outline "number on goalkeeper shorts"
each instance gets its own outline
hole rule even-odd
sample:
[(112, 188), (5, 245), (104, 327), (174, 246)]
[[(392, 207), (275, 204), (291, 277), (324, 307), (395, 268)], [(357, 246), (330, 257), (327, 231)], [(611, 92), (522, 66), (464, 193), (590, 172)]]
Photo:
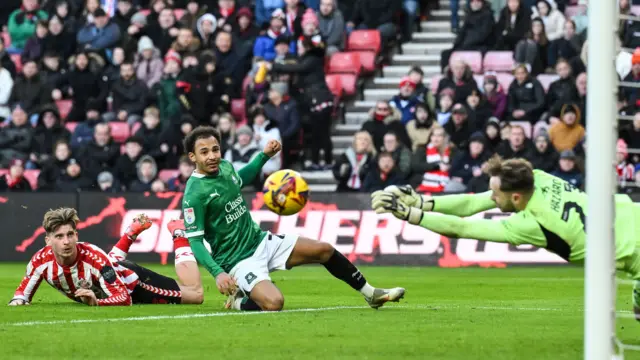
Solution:
[(254, 273), (250, 272), (245, 277), (246, 282), (247, 280), (247, 284), (251, 284), (257, 277)]

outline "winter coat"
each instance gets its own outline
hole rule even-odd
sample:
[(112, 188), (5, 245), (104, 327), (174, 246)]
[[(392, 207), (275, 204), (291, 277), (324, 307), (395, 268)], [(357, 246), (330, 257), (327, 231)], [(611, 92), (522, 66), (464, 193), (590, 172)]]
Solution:
[(0, 177), (0, 192), (31, 192), (32, 188), (28, 180), (23, 176), (16, 182), (12, 181), (9, 176), (9, 174), (5, 174)]
[(506, 6), (501, 10), (498, 22), (496, 25), (495, 30), (497, 41), (496, 46), (496, 50), (503, 51), (514, 51), (517, 43), (524, 38), (526, 34), (531, 28), (531, 15), (529, 10), (521, 4), (515, 16), (515, 19), (512, 23), (512, 15), (508, 7)]
[[(268, 119), (261, 127), (253, 123), (253, 128), (254, 136), (259, 136), (260, 140), (255, 143), (259, 150), (265, 147), (269, 140), (277, 140), (278, 142), (282, 142), (281, 134), (276, 123), (272, 123)], [(262, 168), (262, 172), (264, 175), (268, 175), (282, 168), (282, 156), (279, 154), (270, 159)]]
[(371, 135), (375, 148), (378, 150), (382, 148), (384, 135), (389, 132), (395, 132), (399, 141), (407, 147), (411, 146), (411, 141), (407, 133), (406, 129), (400, 121), (400, 111), (394, 108), (391, 114), (389, 114), (384, 120), (376, 120), (374, 116), (374, 111), (373, 109), (369, 111), (369, 120), (363, 123), (361, 130), (366, 131)]
[(144, 81), (134, 78), (127, 81), (120, 78), (114, 82), (111, 90), (113, 99), (112, 107), (114, 112), (118, 112), (122, 110), (126, 111), (129, 115), (133, 114), (142, 115), (147, 101), (148, 89)]
[(215, 48), (214, 50), (216, 61), (216, 73), (223, 78), (226, 86), (225, 90), (223, 92), (227, 94), (230, 98), (239, 98), (241, 94), (241, 85), (248, 70), (246, 67), (245, 59), (238, 52), (233, 46), (228, 52), (224, 53)]
[(38, 187), (38, 191), (53, 191), (55, 187), (58, 180), (61, 176), (66, 174), (66, 169), (70, 162), (71, 158), (66, 159), (61, 161), (53, 157), (41, 165), (41, 170), (37, 180)]
[(4, 168), (8, 167), (10, 161), (14, 159), (19, 159), (25, 161), (28, 157), (32, 150), (34, 132), (32, 126), (28, 123), (18, 127), (12, 121), (8, 126), (1, 129), (0, 132), (0, 168)]
[(201, 63), (191, 74), (188, 80), (191, 86), (187, 95), (189, 104), (184, 110), (192, 114), (195, 119), (202, 122), (209, 122), (213, 114), (228, 112), (230, 109), (230, 104), (222, 99), (224, 95), (224, 81), (221, 75), (216, 72), (212, 73), (207, 73), (205, 69), (205, 64)]
[(327, 86), (325, 79), (324, 64), (324, 50), (315, 48), (308, 51), (295, 62), (287, 63), (274, 63), (271, 71), (276, 72), (297, 75), (298, 77), (297, 85), (303, 94), (304, 102), (304, 107), (311, 108), (325, 103), (332, 102), (334, 98)]
[(564, 37), (550, 42), (548, 50), (548, 66), (555, 67), (558, 60), (562, 58), (568, 60), (570, 60), (580, 55), (581, 51), (582, 44), (579, 36), (575, 35), (572, 39), (568, 40)]
[(35, 35), (28, 39), (21, 55), (21, 62), (25, 63), (30, 60), (39, 61), (42, 57), (44, 55), (44, 51), (46, 47), (47, 38), (40, 38)]
[(412, 97), (405, 99), (398, 95), (394, 95), (390, 101), (389, 104), (397, 109), (401, 112), (401, 123), (404, 125), (414, 118), (416, 105), (421, 102), (415, 97)]
[(146, 27), (144, 29), (144, 34), (148, 36), (152, 40), (155, 47), (159, 49), (161, 54), (166, 54), (169, 49), (170, 49), (175, 37), (173, 37), (169, 34), (169, 30), (172, 28), (180, 29), (180, 24), (176, 23), (171, 28), (167, 29), (162, 28), (157, 22), (155, 23), (151, 23)]
[(421, 145), (427, 144), (431, 133), (434, 129), (440, 127), (440, 125), (432, 119), (428, 119), (426, 123), (420, 123), (414, 119), (406, 124), (406, 130), (411, 142), (411, 148), (413, 152)]
[(294, 139), (299, 133), (301, 124), (296, 101), (287, 97), (279, 106), (276, 106), (270, 102), (264, 105), (264, 110), (267, 117), (277, 123), (281, 135), (283, 139)]
[(256, 21), (259, 27), (265, 27), (269, 24), (273, 11), (281, 8), (285, 6), (284, 0), (255, 0), (255, 13)]
[(139, 157), (132, 159), (125, 154), (119, 156), (116, 162), (114, 169), (114, 174), (118, 180), (119, 179), (122, 184), (130, 184), (137, 179), (137, 170), (136, 165), (138, 161), (142, 155), (138, 156)]
[(461, 80), (456, 82), (453, 78), (453, 74), (449, 68), (444, 77), (439, 81), (437, 90), (436, 103), (440, 104), (440, 94), (443, 89), (449, 88), (454, 90), (453, 103), (466, 103), (467, 97), (471, 94), (473, 90), (478, 90), (478, 86), (470, 69), (465, 70)]
[(401, 11), (402, 2), (395, 0), (360, 0), (356, 2), (350, 21), (354, 23), (357, 27), (361, 24), (365, 25), (367, 29), (376, 29), (381, 25), (393, 22), (395, 14)]
[(0, 67), (0, 118), (6, 118), (10, 116), (11, 112), (9, 100), (11, 95), (14, 84), (13, 78), (7, 69)]
[(496, 93), (490, 96), (487, 96), (487, 101), (491, 107), (493, 116), (494, 116), (501, 120), (505, 119), (505, 112), (507, 108), (507, 96), (501, 86), (502, 85), (498, 85), (498, 88)]
[(41, 106), (51, 103), (51, 89), (46, 84), (43, 78), (39, 74), (35, 74), (32, 78), (28, 79), (22, 75), (18, 76), (14, 83), (9, 101), (11, 104), (20, 103), (23, 109), (28, 113), (33, 113), (38, 111), (40, 106)]
[(62, 59), (67, 59), (72, 56), (72, 55), (76, 49), (76, 37), (65, 26), (60, 34), (56, 35), (49, 33), (45, 39), (43, 53), (52, 52), (59, 54)]
[[(509, 87), (508, 96), (507, 118), (520, 121), (529, 121), (533, 123), (537, 122), (545, 109), (545, 96), (544, 89), (537, 79), (529, 77), (521, 85), (515, 79)], [(519, 119), (514, 119), (512, 116), (513, 111), (518, 109), (525, 110), (525, 115)]]
[(576, 167), (574, 169), (568, 172), (562, 171), (560, 168), (550, 174), (557, 177), (558, 177), (568, 182), (575, 187), (579, 189), (583, 188), (584, 180), (584, 176)]
[(106, 146), (100, 146), (93, 140), (78, 149), (78, 159), (81, 165), (83, 174), (92, 179), (96, 179), (99, 173), (106, 170), (111, 170), (114, 166), (120, 154), (120, 145), (111, 140)]
[(117, 24), (111, 21), (103, 28), (99, 29), (93, 24), (88, 24), (79, 31), (76, 38), (78, 43), (78, 46), (84, 49), (95, 50), (102, 50), (112, 48), (117, 44), (121, 36), (120, 30)]
[(547, 108), (562, 107), (562, 105), (569, 103), (573, 103), (579, 99), (579, 96), (577, 88), (575, 84), (575, 79), (571, 77), (564, 79), (559, 79), (551, 83), (548, 91), (546, 97), (546, 104)]
[(232, 163), (235, 170), (238, 171), (252, 161), (252, 159), (260, 153), (260, 151), (256, 143), (252, 141), (247, 146), (243, 147), (238, 143), (237, 143), (224, 154), (224, 159)]
[(510, 145), (509, 141), (506, 140), (501, 142), (499, 146), (497, 147), (496, 152), (499, 155), (505, 160), (517, 158), (523, 158), (530, 161), (533, 159), (533, 149), (531, 143), (525, 140), (523, 148), (519, 150), (515, 151), (513, 149)]
[(96, 125), (102, 121), (98, 120), (85, 120), (87, 121), (80, 122), (75, 128), (71, 138), (71, 146), (74, 150), (86, 145), (93, 139), (93, 135), (94, 131)]
[(405, 180), (411, 173), (411, 168), (412, 152), (405, 146), (400, 143), (397, 148), (392, 154), (395, 164), (394, 170), (395, 174)]
[[(550, 127), (549, 132), (550, 141), (558, 152), (561, 152), (565, 150), (572, 150), (585, 138), (585, 128), (580, 124), (581, 118), (580, 114), (576, 114), (576, 120), (573, 125), (569, 126), (562, 121), (556, 123)], [(577, 106), (573, 105), (565, 105), (561, 114), (561, 120), (566, 108), (570, 106), (577, 110)]]
[(178, 176), (170, 178), (167, 182), (167, 188), (169, 191), (180, 192), (184, 192), (188, 178), (184, 178), (180, 175), (178, 175)]
[[(61, 122), (59, 113), (56, 109), (50, 108), (52, 109), (46, 109), (41, 112), (36, 126), (34, 130), (34, 147), (33, 151), (37, 154), (42, 155), (53, 155), (54, 147), (57, 142), (62, 140), (69, 143), (72, 134), (67, 130)], [(52, 128), (46, 128), (43, 122), (43, 117), (45, 112), (52, 112), (56, 118), (56, 122)]]
[(206, 20), (210, 21), (214, 24), (216, 24), (216, 17), (210, 13), (208, 13), (199, 17), (196, 24), (196, 29), (198, 38), (201, 46), (203, 50), (213, 49), (215, 45), (215, 31), (210, 34), (205, 34), (201, 24)]
[(46, 20), (48, 17), (45, 11), (36, 9), (35, 11), (27, 12), (20, 8), (12, 12), (8, 20), (8, 29), (12, 42), (12, 47), (19, 49), (23, 49), (28, 39), (35, 34), (36, 25), (39, 20)]
[(319, 30), (326, 43), (327, 47), (334, 46), (340, 50), (344, 49), (346, 36), (345, 27), (345, 20), (341, 11), (336, 8), (329, 16), (323, 16), (322, 14), (318, 13), (319, 26)]
[(454, 43), (453, 49), (458, 50), (477, 50), (482, 51), (493, 47), (494, 43), (494, 26), (495, 22), (492, 10), (490, 4), (485, 4), (479, 11), (472, 11), (468, 9), (464, 24), (459, 31)]
[[(254, 57), (260, 57), (267, 61), (272, 61), (276, 58), (275, 46), (275, 42), (278, 36), (279, 35), (269, 30), (265, 34), (258, 37), (255, 42), (253, 49), (253, 53)], [(290, 51), (293, 55), (293, 52), (294, 47), (290, 45)]]
[(489, 118), (493, 116), (491, 105), (483, 98), (481, 98), (480, 103), (475, 108), (467, 107), (468, 115), (468, 121), (476, 131), (482, 131), (487, 122)]
[(469, 184), (469, 181), (474, 177), (473, 173), (475, 169), (480, 169), (483, 163), (489, 159), (491, 155), (486, 149), (476, 157), (473, 157), (467, 148), (463, 151), (459, 153), (453, 158), (451, 168), (449, 173), (451, 177), (460, 177), (465, 185)]
[(364, 184), (363, 183), (365, 176), (369, 173), (371, 166), (376, 166), (373, 154), (367, 153), (358, 155), (352, 147), (348, 147), (343, 154), (339, 156), (333, 167), (333, 172), (334, 178), (338, 181), (337, 192), (347, 192), (360, 191)]
[[(153, 158), (147, 155), (142, 155), (136, 164), (136, 169), (137, 179), (132, 182), (128, 187), (129, 191), (136, 192), (144, 192), (151, 191), (151, 184), (156, 180), (157, 176), (158, 169), (156, 164)], [(153, 164), (155, 170), (152, 174), (151, 180), (148, 180), (143, 178), (140, 172), (141, 164), (150, 160)]]
[(142, 80), (146, 85), (150, 89), (161, 80), (163, 75), (164, 63), (160, 56), (160, 52), (155, 48), (153, 56), (150, 60), (145, 60), (140, 54), (136, 56), (135, 66), (136, 70), (136, 75), (137, 79)]
[[(74, 109), (78, 109), (77, 116), (85, 116), (85, 106), (89, 100), (95, 100), (103, 104), (106, 99), (108, 91), (108, 83), (100, 75), (93, 73), (88, 67), (83, 70), (77, 69), (69, 71), (61, 79), (57, 87), (63, 94), (67, 94), (70, 87), (73, 91), (71, 98), (73, 101)], [(76, 122), (80, 119), (74, 119)]]
[(93, 190), (95, 187), (95, 181), (82, 172), (79, 176), (74, 178), (65, 173), (66, 174), (61, 175), (56, 182), (55, 188), (55, 192), (71, 193), (84, 190), (85, 191)]
[(544, 23), (547, 36), (550, 42), (551, 41), (559, 39), (563, 36), (564, 31), (564, 27), (566, 20), (565, 16), (557, 9), (555, 3), (551, 7), (550, 11), (548, 15), (543, 17), (538, 13), (537, 8), (532, 8), (532, 19), (540, 17)]
[(454, 120), (452, 119), (443, 126), (445, 130), (449, 136), (450, 143), (456, 146), (456, 148), (461, 150), (466, 148), (468, 145), (468, 140), (471, 135), (475, 130), (475, 125), (470, 123), (469, 119), (464, 120), (460, 127), (456, 127)]
[(387, 174), (382, 174), (380, 170), (377, 166), (372, 166), (370, 170), (366, 175), (364, 179), (363, 185), (361, 190), (364, 192), (369, 193), (380, 190), (384, 190), (387, 186), (396, 185), (401, 185), (406, 183), (403, 176), (398, 173), (397, 171), (393, 170)]
[(550, 173), (556, 169), (558, 165), (559, 156), (558, 152), (554, 149), (552, 144), (549, 144), (545, 152), (541, 153), (535, 148), (531, 153), (531, 162), (534, 168), (542, 170), (548, 173)]

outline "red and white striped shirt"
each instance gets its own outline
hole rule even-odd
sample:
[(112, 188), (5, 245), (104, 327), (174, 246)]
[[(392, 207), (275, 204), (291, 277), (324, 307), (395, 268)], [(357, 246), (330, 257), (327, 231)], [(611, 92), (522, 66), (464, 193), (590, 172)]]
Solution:
[(116, 247), (107, 255), (103, 250), (92, 244), (80, 242), (77, 245), (77, 260), (72, 266), (64, 266), (57, 263), (51, 247), (47, 246), (38, 251), (32, 258), (27, 266), (26, 274), (14, 294), (14, 299), (20, 299), (31, 302), (34, 295), (43, 279), (52, 286), (69, 298), (75, 301), (81, 301), (73, 295), (78, 288), (90, 288), (96, 294), (99, 306), (127, 306), (132, 304), (131, 293), (135, 288), (139, 281), (137, 274), (129, 269), (117, 264), (118, 260), (123, 258)]

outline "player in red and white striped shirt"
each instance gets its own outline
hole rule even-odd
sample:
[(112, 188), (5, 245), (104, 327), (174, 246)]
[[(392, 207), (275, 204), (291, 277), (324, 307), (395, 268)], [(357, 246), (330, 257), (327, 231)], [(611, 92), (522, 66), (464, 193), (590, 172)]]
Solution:
[(184, 234), (183, 220), (174, 220), (167, 226), (174, 237), (174, 249), (176, 256), (176, 272), (181, 285), (175, 280), (144, 268), (125, 259), (130, 247), (140, 233), (149, 228), (152, 224), (144, 214), (138, 216), (108, 255), (98, 247), (89, 243), (79, 242), (76, 227), (79, 220), (75, 209), (68, 208), (47, 211), (44, 217), (43, 226), (46, 232), (45, 238), (47, 245), (36, 253), (29, 262), (25, 276), (15, 292), (9, 305), (29, 305), (38, 287), (43, 279), (70, 299), (93, 306), (122, 306), (140, 303), (202, 304), (203, 294), (198, 266)]

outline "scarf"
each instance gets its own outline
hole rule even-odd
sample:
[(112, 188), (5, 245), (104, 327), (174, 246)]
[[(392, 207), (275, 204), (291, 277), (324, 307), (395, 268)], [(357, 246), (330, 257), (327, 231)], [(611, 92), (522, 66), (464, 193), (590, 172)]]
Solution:
[[(448, 171), (443, 171), (438, 168), (424, 173), (422, 182), (417, 190), (421, 192), (438, 193), (444, 191), (445, 186), (448, 182), (450, 180)], [(443, 154), (441, 155), (437, 148), (431, 144), (429, 144), (426, 149), (426, 163), (449, 163), (450, 149), (448, 146), (445, 150)]]

